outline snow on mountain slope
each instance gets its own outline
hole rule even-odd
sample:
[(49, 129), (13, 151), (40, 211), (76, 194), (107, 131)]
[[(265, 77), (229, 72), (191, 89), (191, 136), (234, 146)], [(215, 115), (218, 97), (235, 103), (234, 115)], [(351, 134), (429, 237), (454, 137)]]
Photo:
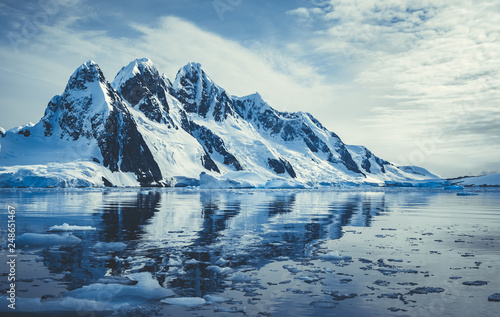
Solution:
[(168, 186), (194, 184), (199, 177), (203, 187), (296, 187), (341, 184), (382, 184), (386, 181), (410, 182), (439, 177), (421, 168), (395, 165), (377, 157), (364, 147), (347, 145), (334, 133), (329, 131), (309, 113), (300, 112), (294, 113), (280, 112), (272, 108), (257, 94), (241, 97), (231, 96), (211, 79), (197, 63), (190, 63), (180, 69), (173, 83), (157, 70), (150, 59), (136, 59), (120, 70), (111, 85), (104, 77), (98, 65), (91, 61), (78, 68), (71, 77), (63, 94), (52, 98), (40, 122), (5, 131), (0, 130), (0, 187), (39, 186)]
[(186, 114), (179, 102), (169, 94), (172, 85), (168, 79), (161, 75), (148, 58), (135, 60), (120, 70), (113, 81), (112, 85), (127, 102), (128, 109), (133, 115), (140, 131), (160, 168), (161, 172), (170, 183), (175, 183), (175, 177), (181, 177), (198, 178), (201, 172), (206, 171), (204, 163), (211, 160), (197, 140), (181, 127), (187, 119)]

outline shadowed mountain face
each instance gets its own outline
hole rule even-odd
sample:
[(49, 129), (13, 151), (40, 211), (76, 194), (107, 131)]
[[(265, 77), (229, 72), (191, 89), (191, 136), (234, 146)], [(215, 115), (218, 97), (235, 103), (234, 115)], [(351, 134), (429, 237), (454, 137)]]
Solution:
[[(422, 168), (396, 165), (379, 158), (364, 147), (347, 145), (334, 133), (329, 131), (311, 114), (302, 112), (292, 113), (276, 111), (257, 94), (241, 97), (232, 96), (213, 81), (197, 63), (190, 63), (180, 69), (173, 83), (160, 73), (149, 59), (137, 59), (121, 69), (112, 83), (108, 82), (97, 64), (91, 61), (80, 66), (70, 78), (63, 94), (52, 99), (39, 123), (10, 130), (1, 135), (0, 165), (11, 167), (0, 173), (0, 185), (5, 187), (28, 186), (159, 186), (190, 185), (179, 180), (196, 179), (204, 172), (216, 177), (247, 180), (252, 178), (254, 187), (262, 187), (268, 181), (278, 181), (309, 186), (339, 184), (382, 183), (386, 181), (411, 181), (438, 177)], [(43, 171), (30, 166), (48, 164)], [(25, 183), (20, 175), (29, 175)], [(26, 161), (20, 166), (19, 157)], [(61, 155), (51, 155), (57, 151)]]

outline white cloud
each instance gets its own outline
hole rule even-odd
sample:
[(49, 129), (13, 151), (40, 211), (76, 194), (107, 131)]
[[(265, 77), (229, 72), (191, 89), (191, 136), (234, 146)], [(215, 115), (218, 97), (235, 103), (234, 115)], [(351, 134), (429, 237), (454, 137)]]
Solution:
[(403, 163), (417, 163), (434, 169), (446, 175), (455, 175), (459, 169), (464, 173), (474, 173), (484, 169), (500, 170), (500, 142), (500, 83), (500, 11), (494, 1), (409, 1), (331, 0), (329, 9), (321, 16), (322, 24), (315, 31), (316, 36), (308, 40), (310, 47), (301, 46), (312, 53), (327, 56), (341, 68), (343, 57), (355, 78), (353, 85), (368, 89), (361, 92), (370, 94), (372, 104), (366, 108), (368, 115), (364, 116), (365, 125), (360, 131), (375, 131), (364, 135), (367, 145), (386, 158)]
[(301, 18), (309, 18), (310, 16), (309, 11), (310, 10), (304, 7), (300, 7), (295, 9), (287, 11), (286, 10), (286, 14), (293, 15), (297, 16)]

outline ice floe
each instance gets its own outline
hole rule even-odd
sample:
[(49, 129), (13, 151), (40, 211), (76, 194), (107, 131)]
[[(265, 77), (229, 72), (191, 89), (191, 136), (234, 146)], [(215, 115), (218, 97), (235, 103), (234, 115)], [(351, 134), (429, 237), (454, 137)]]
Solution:
[(327, 261), (343, 261), (351, 260), (352, 258), (351, 256), (345, 255), (340, 254), (338, 251), (334, 251), (320, 256), (319, 258), (322, 260)]
[(123, 284), (123, 280), (118, 283), (94, 283), (68, 292), (65, 296), (75, 298), (101, 302), (116, 309), (123, 306), (134, 304), (140, 304), (149, 300), (166, 298), (175, 295), (172, 290), (160, 286), (157, 280), (152, 277), (151, 273), (147, 272), (141, 272), (128, 275), (129, 279), (137, 282), (135, 285)]
[(50, 231), (79, 231), (96, 230), (96, 228), (90, 226), (86, 226), (70, 225), (66, 223), (61, 224), (63, 225), (55, 225), (50, 227), (49, 230)]
[(167, 298), (160, 301), (164, 303), (172, 305), (185, 306), (190, 307), (202, 305), (206, 303), (206, 301), (204, 298), (196, 297), (180, 297), (176, 298)]
[(56, 245), (60, 245), (77, 244), (81, 242), (81, 239), (72, 235), (45, 234), (33, 233), (24, 233), (16, 239), (17, 244), (24, 246), (33, 246)]

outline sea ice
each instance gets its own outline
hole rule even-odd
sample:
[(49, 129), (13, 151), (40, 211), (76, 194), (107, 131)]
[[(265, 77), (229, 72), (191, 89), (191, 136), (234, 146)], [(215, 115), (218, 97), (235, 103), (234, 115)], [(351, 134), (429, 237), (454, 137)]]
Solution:
[(440, 293), (446, 291), (442, 288), (438, 287), (419, 287), (410, 291), (410, 294), (421, 294), (436, 293)]
[(488, 297), (488, 301), (500, 302), (500, 293), (495, 293), (493, 294)]
[(290, 273), (298, 273), (303, 271), (299, 269), (295, 266), (291, 265), (283, 265), (283, 268), (287, 269)]
[[(32, 312), (36, 313), (45, 312), (70, 312), (78, 310), (79, 312), (96, 311), (111, 311), (113, 308), (108, 305), (97, 301), (67, 297), (55, 300), (45, 301), (39, 298), (30, 298), (16, 297), (16, 312)], [(5, 312), (12, 310), (5, 305), (0, 305), (0, 312)], [(0, 302), (7, 303), (7, 298), (2, 296), (0, 298)]]
[(218, 266), (214, 265), (212, 265), (205, 268), (208, 270), (210, 270), (222, 275), (226, 275), (232, 272), (233, 270), (231, 268), (227, 267), (222, 268)]
[(220, 258), (214, 263), (219, 266), (224, 266), (229, 263), (229, 261), (224, 259), (223, 257)]
[(463, 282), (463, 285), (472, 286), (480, 286), (487, 285), (488, 283), (487, 281), (483, 281), (477, 280), (479, 281), (467, 281)]
[(457, 192), (457, 196), (474, 196), (479, 195), (478, 193), (470, 192)]
[(190, 307), (202, 305), (206, 303), (205, 299), (198, 297), (180, 297), (176, 298), (167, 298), (160, 301), (164, 303), (172, 305), (185, 306)]
[(216, 295), (205, 295), (203, 298), (208, 302), (215, 303), (219, 303), (228, 302), (232, 300), (232, 298), (225, 297)]
[(81, 231), (92, 230), (96, 230), (96, 228), (89, 226), (67, 225), (69, 224), (66, 223), (61, 224), (63, 225), (55, 225), (50, 227), (49, 230), (50, 231)]
[(78, 244), (82, 240), (72, 235), (67, 235), (47, 234), (29, 233), (25, 233), (16, 239), (16, 243), (22, 246), (24, 245), (35, 246), (51, 245), (68, 244)]
[(334, 261), (351, 260), (352, 258), (351, 256), (343, 255), (341, 255), (338, 251), (334, 251), (320, 256), (319, 258), (322, 260), (327, 261)]
[(141, 272), (128, 275), (130, 279), (138, 283), (134, 285), (126, 285), (122, 283), (112, 283), (108, 284), (98, 283), (94, 283), (71, 291), (66, 294), (67, 297), (72, 297), (82, 299), (92, 300), (108, 304), (115, 308), (115, 309), (133, 303), (140, 304), (152, 299), (161, 299), (175, 295), (172, 290), (161, 287), (156, 279), (152, 277), (151, 273), (147, 272)]
[(252, 280), (251, 276), (250, 276), (247, 274), (240, 272), (233, 274), (233, 277), (232, 275), (231, 280), (235, 283), (250, 283)]

